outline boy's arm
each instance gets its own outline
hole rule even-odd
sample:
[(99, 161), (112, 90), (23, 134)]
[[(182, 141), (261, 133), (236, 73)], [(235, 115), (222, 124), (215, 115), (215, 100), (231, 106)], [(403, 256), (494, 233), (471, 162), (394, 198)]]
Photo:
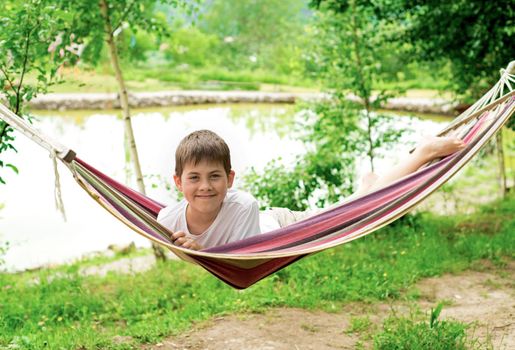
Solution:
[(238, 216), (238, 221), (236, 224), (236, 236), (231, 238), (231, 241), (235, 241), (247, 238), (261, 233), (259, 222), (259, 206), (255, 198), (252, 203), (242, 212)]

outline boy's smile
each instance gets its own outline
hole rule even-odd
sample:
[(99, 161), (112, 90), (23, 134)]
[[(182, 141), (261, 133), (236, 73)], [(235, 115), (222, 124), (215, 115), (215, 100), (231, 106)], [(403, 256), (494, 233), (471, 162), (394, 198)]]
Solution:
[[(227, 174), (221, 163), (201, 161), (197, 164), (191, 163), (186, 163), (181, 176), (174, 175), (174, 180), (177, 187), (183, 194), (188, 204), (186, 215), (191, 234), (199, 234), (205, 231), (209, 227), (216, 217), (220, 210), (228, 189), (231, 187), (234, 179), (234, 170)], [(190, 223), (199, 223), (191, 227)]]

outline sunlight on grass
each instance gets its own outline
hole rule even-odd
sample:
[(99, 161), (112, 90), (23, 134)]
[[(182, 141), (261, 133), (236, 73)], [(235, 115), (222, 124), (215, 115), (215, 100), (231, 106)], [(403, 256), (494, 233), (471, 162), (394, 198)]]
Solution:
[[(319, 82), (263, 71), (241, 72), (232, 72), (217, 68), (197, 68), (186, 72), (165, 67), (151, 68), (145, 68), (127, 67), (124, 71), (128, 90), (134, 92), (140, 92), (174, 90), (258, 90), (266, 92), (318, 92), (322, 89)], [(49, 88), (49, 92), (60, 93), (76, 92), (81, 93), (118, 93), (118, 85), (110, 68), (84, 69), (76, 67), (61, 69), (61, 82), (53, 85)], [(415, 98), (452, 98), (450, 94), (439, 89), (441, 82), (437, 84), (425, 82), (421, 83), (416, 81), (391, 84), (386, 87), (391, 88), (395, 85), (400, 88), (407, 88), (405, 96)], [(35, 76), (28, 76), (27, 82), (35, 82)], [(385, 88), (383, 85), (377, 88)]]

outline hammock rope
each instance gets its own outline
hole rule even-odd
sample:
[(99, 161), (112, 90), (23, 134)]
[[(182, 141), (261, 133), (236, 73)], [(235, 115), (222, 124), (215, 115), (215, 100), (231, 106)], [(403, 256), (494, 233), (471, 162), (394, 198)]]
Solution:
[(175, 246), (170, 238), (171, 232), (156, 221), (156, 216), (163, 205), (121, 184), (75, 156), (74, 152), (47, 137), (0, 104), (0, 118), (48, 150), (66, 164), (80, 186), (89, 193), (91, 197), (118, 219), (139, 234), (168, 248), (182, 259), (201, 266), (226, 283), (236, 288), (246, 288), (263, 278), (307, 255), (340, 245), (362, 237), (396, 220), (440, 187), (462, 168), (502, 127), (515, 111), (515, 93), (512, 88), (515, 84), (515, 76), (509, 73), (515, 70), (515, 60), (506, 70), (502, 70), (499, 82), (475, 103), (446, 127), (439, 135), (453, 135), (462, 138), (466, 145), (464, 150), (434, 162), (388, 186), (356, 198), (351, 198), (330, 207), (315, 215), (280, 229), (221, 246), (201, 251), (195, 251)]
[(58, 170), (57, 161), (57, 155), (54, 149), (50, 154), (51, 160), (52, 158), (52, 162), (54, 173), (55, 182), (54, 189), (54, 198), (56, 209), (60, 212), (62, 216), (64, 221), (66, 221), (66, 214), (65, 209), (64, 202), (62, 198), (62, 194), (60, 180), (60, 175)]

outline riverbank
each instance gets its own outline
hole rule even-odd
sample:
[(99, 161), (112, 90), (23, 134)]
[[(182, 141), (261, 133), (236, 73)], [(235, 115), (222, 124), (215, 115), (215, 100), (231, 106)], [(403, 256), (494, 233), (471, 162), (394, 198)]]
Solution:
[[(252, 91), (202, 91), (198, 90), (182, 91), (171, 91), (145, 92), (129, 93), (129, 103), (132, 108), (160, 107), (207, 104), (248, 103), (267, 103), (292, 104), (301, 101), (322, 99), (326, 96), (322, 93), (308, 92), (274, 92)], [(100, 110), (120, 108), (118, 95), (114, 93), (50, 93), (36, 97), (30, 101), (30, 107), (39, 110)], [(399, 97), (390, 99), (383, 107), (384, 109), (410, 112), (451, 115), (456, 114), (456, 104), (444, 98), (416, 97), (409, 96), (407, 97)]]

